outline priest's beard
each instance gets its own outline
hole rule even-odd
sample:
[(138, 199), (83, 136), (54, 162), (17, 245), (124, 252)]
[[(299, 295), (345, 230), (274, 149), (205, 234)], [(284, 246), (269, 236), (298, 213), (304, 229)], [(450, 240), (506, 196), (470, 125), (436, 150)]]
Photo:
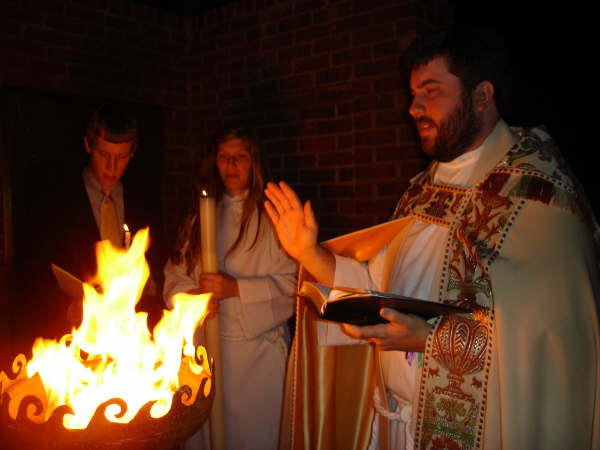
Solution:
[(437, 124), (431, 118), (427, 117), (420, 118), (417, 122), (424, 121), (437, 128), (437, 133), (434, 139), (422, 139), (421, 143), (423, 151), (434, 159), (441, 162), (448, 162), (465, 153), (473, 144), (483, 127), (482, 120), (475, 113), (470, 95), (463, 92), (461, 102), (444, 120)]

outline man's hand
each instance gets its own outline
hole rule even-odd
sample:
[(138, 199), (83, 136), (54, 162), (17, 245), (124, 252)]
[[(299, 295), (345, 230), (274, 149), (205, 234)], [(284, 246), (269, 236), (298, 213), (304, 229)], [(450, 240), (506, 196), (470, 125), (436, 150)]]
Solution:
[(236, 279), (226, 273), (221, 272), (217, 273), (201, 273), (198, 278), (198, 285), (200, 293), (207, 293), (209, 292), (213, 294), (211, 299), (219, 301), (226, 298), (231, 297), (239, 296), (239, 287)]
[(345, 332), (355, 338), (369, 341), (374, 343), (382, 350), (396, 350), (418, 352), (423, 352), (425, 349), (426, 340), (432, 327), (426, 321), (419, 317), (414, 315), (401, 313), (393, 309), (387, 308), (383, 308), (380, 312), (381, 316), (389, 321), (389, 323), (370, 326), (357, 326), (346, 324), (342, 325)]
[(292, 258), (300, 260), (305, 252), (310, 250), (317, 246), (318, 225), (313, 211), (308, 200), (303, 206), (295, 193), (283, 180), (278, 186), (273, 183), (268, 183), (265, 193), (269, 200), (265, 202), (265, 208), (274, 226), (282, 245)]
[(269, 183), (265, 192), (270, 201), (265, 201), (265, 208), (275, 228), (281, 244), (288, 254), (302, 265), (321, 284), (329, 285), (333, 283), (335, 272), (335, 259), (333, 254), (317, 243), (318, 225), (312, 208), (308, 200), (303, 206), (295, 193), (283, 180), (278, 186), (273, 183)]

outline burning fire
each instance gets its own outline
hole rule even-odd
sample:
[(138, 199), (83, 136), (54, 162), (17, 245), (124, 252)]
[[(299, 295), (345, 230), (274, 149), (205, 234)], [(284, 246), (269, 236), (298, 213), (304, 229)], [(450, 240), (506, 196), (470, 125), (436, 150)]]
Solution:
[[(63, 415), (63, 427), (70, 429), (85, 429), (100, 404), (117, 398), (125, 401), (126, 407), (116, 402), (105, 409), (105, 416), (109, 421), (123, 423), (131, 421), (145, 404), (154, 401), (149, 414), (154, 418), (159, 418), (169, 413), (174, 393), (184, 384), (190, 387), (192, 394), (187, 398), (181, 398), (184, 404), (194, 404), (202, 380), (211, 376), (204, 347), (198, 347), (197, 356), (193, 343), (193, 335), (196, 325), (204, 319), (209, 295), (195, 295), (180, 294), (174, 297), (174, 309), (165, 312), (151, 334), (146, 326), (147, 314), (134, 311), (150, 272), (144, 256), (148, 243), (148, 228), (136, 234), (129, 250), (115, 249), (107, 240), (97, 244), (98, 273), (96, 280), (101, 287), (100, 293), (90, 284), (84, 283), (83, 320), (81, 326), (57, 341), (39, 338), (34, 341), (32, 358), (13, 380), (0, 371), (0, 395), (8, 393), (11, 400), (8, 407), (10, 417), (15, 421), (22, 399), (33, 394), (42, 401), (44, 408), (39, 412), (31, 403), (27, 409), (27, 416), (33, 423), (44, 423), (60, 405), (67, 405), (73, 412)], [(19, 354), (13, 363), (13, 372), (25, 365), (25, 357)], [(203, 395), (208, 396), (211, 384), (206, 382)]]

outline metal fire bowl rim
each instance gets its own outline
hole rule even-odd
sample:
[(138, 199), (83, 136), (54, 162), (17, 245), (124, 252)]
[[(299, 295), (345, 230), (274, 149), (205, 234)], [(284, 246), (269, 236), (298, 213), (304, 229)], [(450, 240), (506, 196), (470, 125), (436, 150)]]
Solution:
[(83, 449), (163, 449), (172, 447), (188, 438), (199, 428), (209, 415), (215, 390), (211, 387), (208, 397), (204, 395), (205, 384), (212, 379), (207, 376), (200, 382), (196, 399), (192, 405), (187, 406), (181, 401), (190, 397), (191, 389), (185, 384), (174, 394), (171, 408), (167, 414), (160, 418), (150, 417), (150, 410), (155, 401), (147, 402), (129, 423), (122, 424), (108, 421), (103, 414), (110, 405), (117, 405), (124, 414), (127, 404), (120, 398), (111, 399), (99, 405), (87, 428), (80, 430), (68, 430), (62, 424), (64, 415), (72, 412), (68, 406), (60, 406), (52, 414), (48, 421), (38, 424), (31, 422), (26, 415), (27, 408), (34, 407), (37, 413), (41, 412), (43, 407), (42, 402), (36, 396), (27, 396), (21, 401), (16, 421), (8, 415), (9, 395), (5, 392), (0, 400), (0, 431), (2, 448), (11, 449), (38, 448)]

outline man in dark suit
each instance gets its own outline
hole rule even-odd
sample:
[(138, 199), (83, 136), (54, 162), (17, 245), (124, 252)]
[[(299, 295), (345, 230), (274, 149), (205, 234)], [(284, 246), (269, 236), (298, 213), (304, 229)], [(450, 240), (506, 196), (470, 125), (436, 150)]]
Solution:
[(151, 236), (155, 237), (146, 256), (151, 267), (151, 277), (146, 286), (143, 299), (137, 305), (150, 312), (152, 321), (159, 312), (160, 280), (162, 276), (163, 257), (160, 249), (161, 221), (159, 217), (149, 217), (144, 202), (130, 197), (133, 190), (126, 190), (121, 180), (137, 149), (138, 139), (137, 120), (124, 105), (108, 103), (96, 110), (89, 121), (84, 139), (84, 146), (90, 161), (83, 171), (70, 179), (66, 177), (58, 187), (48, 187), (48, 192), (42, 195), (32, 224), (37, 230), (29, 235), (37, 237), (30, 242), (24, 279), (20, 283), (24, 289), (24, 295), (14, 310), (15, 324), (19, 350), (28, 352), (36, 336), (58, 339), (81, 321), (81, 302), (70, 297), (59, 289), (50, 268), (54, 263), (83, 281), (92, 281), (96, 272), (96, 260), (95, 243), (108, 238), (116, 247), (124, 247), (125, 241), (124, 223), (130, 228), (132, 238), (137, 230), (150, 225)]

